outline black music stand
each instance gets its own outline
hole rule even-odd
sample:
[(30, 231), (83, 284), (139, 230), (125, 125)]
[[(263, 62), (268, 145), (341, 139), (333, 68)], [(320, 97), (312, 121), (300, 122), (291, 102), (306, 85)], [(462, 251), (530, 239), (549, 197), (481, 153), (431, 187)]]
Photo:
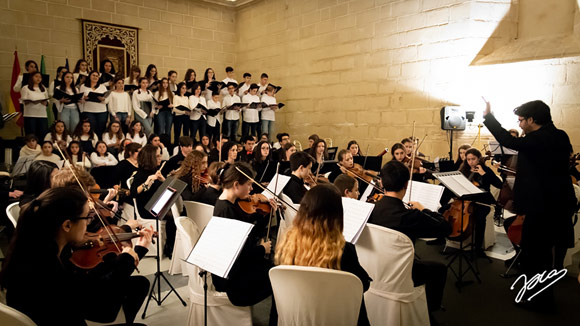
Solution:
[[(159, 233), (160, 229), (159, 220), (164, 219), (166, 215), (179, 197), (187, 185), (186, 183), (173, 177), (170, 177), (160, 186), (145, 207), (152, 215), (156, 217), (156, 227)], [(187, 305), (160, 269), (160, 241), (156, 241), (157, 252), (155, 257), (156, 259), (157, 270), (154, 278), (142, 316), (142, 319), (145, 319), (148, 306), (152, 298), (160, 306), (167, 297), (173, 292), (185, 307)], [(162, 299), (161, 292), (161, 279), (162, 277), (170, 288), (170, 291)], [(156, 283), (157, 285), (157, 297), (154, 292)]]
[[(444, 186), (450, 190), (457, 196), (457, 199), (462, 201), (461, 213), (464, 211), (464, 204), (465, 200), (478, 202), (485, 198), (489, 193), (483, 191), (476, 187), (458, 171), (449, 172), (435, 173), (432, 175), (439, 180)], [(470, 271), (472, 271), (479, 284), (481, 280), (476, 270), (471, 263), (463, 245), (464, 238), (463, 227), (463, 217), (461, 220), (459, 249), (450, 255), (451, 260), (447, 265), (456, 278), (456, 286), (460, 292), (462, 287), (473, 283), (473, 281), (466, 281), (462, 278)], [(452, 266), (456, 259), (458, 259), (458, 267), (457, 272)], [(472, 240), (470, 245), (472, 252), (475, 250), (473, 243), (473, 231), (472, 234)], [(463, 260), (467, 264), (467, 269), (463, 270)], [(446, 177), (456, 178), (450, 182)]]

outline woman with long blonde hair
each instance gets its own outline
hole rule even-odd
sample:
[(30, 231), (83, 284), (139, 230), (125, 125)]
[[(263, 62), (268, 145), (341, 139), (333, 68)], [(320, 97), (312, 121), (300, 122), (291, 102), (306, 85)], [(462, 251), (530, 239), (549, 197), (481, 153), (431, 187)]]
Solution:
[[(357, 276), (362, 282), (364, 291), (369, 289), (371, 279), (359, 262), (354, 245), (346, 242), (342, 234), (343, 228), (343, 211), (341, 195), (337, 188), (333, 185), (326, 185), (320, 184), (307, 192), (300, 203), (300, 207), (292, 227), (276, 246), (275, 265), (294, 265), (327, 268), (349, 272)], [(358, 325), (369, 325), (363, 298), (359, 315)]]

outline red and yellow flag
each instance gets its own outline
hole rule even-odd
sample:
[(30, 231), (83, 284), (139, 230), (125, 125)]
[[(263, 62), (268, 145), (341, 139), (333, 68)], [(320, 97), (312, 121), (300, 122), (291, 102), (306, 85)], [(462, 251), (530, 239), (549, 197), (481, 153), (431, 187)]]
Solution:
[[(20, 93), (13, 90), (14, 86), (16, 83), (20, 74), (20, 66), (17, 51), (14, 51), (14, 60), (10, 88), (10, 98), (8, 101), (8, 113), (19, 112), (21, 111), (20, 102), (19, 103), (20, 97)], [(21, 113), (17, 121), (17, 126), (23, 127), (23, 117)]]

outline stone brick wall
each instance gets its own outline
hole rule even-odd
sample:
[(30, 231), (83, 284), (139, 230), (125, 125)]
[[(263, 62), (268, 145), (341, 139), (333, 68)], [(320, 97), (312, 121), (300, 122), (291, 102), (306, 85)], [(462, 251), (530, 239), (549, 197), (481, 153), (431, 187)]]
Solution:
[[(580, 145), (579, 111), (580, 95), (578, 91), (578, 57), (571, 57), (493, 65), (477, 65), (474, 61), (491, 53), (517, 37), (518, 2), (507, 0), (470, 1), (454, 0), (297, 0), (293, 1), (265, 0), (240, 10), (236, 21), (238, 34), (236, 64), (239, 74), (244, 71), (269, 73), (272, 83), (286, 87), (277, 97), (288, 106), (277, 115), (277, 129), (286, 131), (304, 144), (309, 134), (315, 133), (332, 139), (335, 146), (344, 147), (350, 139), (357, 139), (363, 150), (369, 146), (371, 155), (411, 134), (414, 120), (416, 125), (415, 135), (421, 138), (428, 135), (420, 150), (432, 157), (446, 156), (449, 150), (448, 134), (440, 128), (439, 109), (445, 105), (461, 105), (480, 114), (483, 109), (482, 94), (490, 100), (496, 113), (506, 127), (511, 128), (518, 126), (512, 108), (529, 100), (542, 99), (552, 107), (555, 122), (570, 134), (573, 144)], [(472, 143), (476, 138), (480, 119), (469, 126), (465, 132), (455, 132), (454, 148), (463, 143)], [(485, 143), (490, 134), (483, 127), (481, 143)], [(529, 2), (541, 0), (519, 0)]]

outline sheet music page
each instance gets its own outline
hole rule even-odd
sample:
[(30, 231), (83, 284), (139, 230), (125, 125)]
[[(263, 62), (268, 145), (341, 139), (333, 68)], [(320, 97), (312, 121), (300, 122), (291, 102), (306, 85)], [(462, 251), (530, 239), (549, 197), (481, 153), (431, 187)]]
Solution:
[[(277, 185), (276, 184), (276, 174), (269, 183), (267, 187), (270, 191), (274, 192), (275, 191), (278, 196), (282, 191), (290, 179), (290, 176), (289, 176), (278, 174)], [(261, 193), (269, 199), (274, 198), (274, 196), (269, 192), (265, 190)]]
[(344, 221), (343, 234), (346, 241), (355, 244), (368, 220), (375, 206), (374, 204), (363, 202), (350, 198), (342, 197), (342, 202), (344, 214)]
[(452, 171), (454, 172), (436, 173), (432, 174), (439, 180), (447, 187), (456, 195), (460, 197), (468, 194), (472, 194), (483, 193), (483, 191), (474, 185), (464, 176), (458, 171)]
[(203, 231), (198, 241), (185, 261), (198, 267), (223, 278), (227, 278), (231, 268), (238, 256), (253, 226), (252, 224), (232, 219), (228, 219), (214, 216)]
[(440, 200), (442, 195), (445, 188), (443, 186), (420, 182), (412, 181), (412, 186), (410, 185), (407, 190), (411, 189), (411, 192), (407, 191), (403, 199), (404, 202), (409, 202), (409, 197), (411, 197), (411, 200), (421, 203), (424, 207), (432, 211), (437, 211), (440, 206)]
[[(367, 198), (373, 192), (371, 191), (375, 188), (369, 184), (360, 198), (359, 201), (364, 202), (366, 202)], [(371, 184), (373, 185), (375, 184), (373, 180), (371, 180)]]

